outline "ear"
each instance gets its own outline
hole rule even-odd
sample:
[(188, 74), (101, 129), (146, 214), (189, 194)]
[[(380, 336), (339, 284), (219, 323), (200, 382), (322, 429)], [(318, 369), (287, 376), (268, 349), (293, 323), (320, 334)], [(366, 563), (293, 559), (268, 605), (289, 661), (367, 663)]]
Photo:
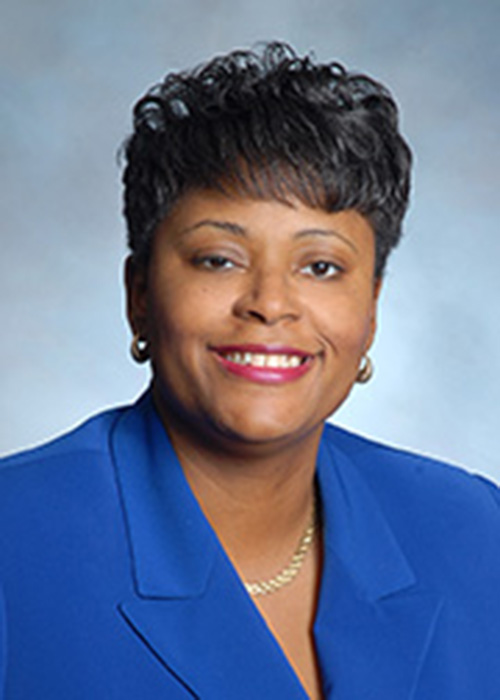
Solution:
[(371, 310), (370, 327), (369, 332), (363, 353), (367, 353), (373, 344), (375, 338), (377, 327), (377, 318), (378, 302), (382, 287), (382, 277), (377, 277), (374, 282), (374, 286), (373, 293)]
[(147, 293), (147, 271), (145, 265), (138, 265), (131, 255), (125, 260), (124, 273), (124, 278), (126, 290), (126, 305), (127, 317), (133, 334), (138, 333), (145, 337), (147, 336), (148, 294)]

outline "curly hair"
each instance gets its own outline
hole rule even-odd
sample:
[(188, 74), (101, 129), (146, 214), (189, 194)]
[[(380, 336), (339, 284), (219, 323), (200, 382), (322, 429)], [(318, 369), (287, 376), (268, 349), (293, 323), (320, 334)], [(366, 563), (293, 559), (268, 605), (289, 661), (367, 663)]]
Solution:
[(402, 220), (408, 205), (410, 185), (411, 151), (398, 130), (398, 109), (389, 91), (380, 83), (365, 75), (349, 72), (338, 62), (317, 64), (310, 54), (300, 58), (288, 44), (272, 42), (255, 51), (237, 51), (218, 57), (191, 71), (170, 74), (136, 103), (133, 113), (133, 133), (124, 144), (124, 214), (127, 222), (129, 246), (136, 263), (147, 264), (152, 238), (156, 228), (183, 194), (192, 190), (210, 188), (257, 198), (274, 198), (285, 202), (297, 197), (305, 204), (331, 212), (353, 208), (368, 219), (375, 233), (376, 247), (375, 277), (382, 276), (388, 255), (400, 240)]

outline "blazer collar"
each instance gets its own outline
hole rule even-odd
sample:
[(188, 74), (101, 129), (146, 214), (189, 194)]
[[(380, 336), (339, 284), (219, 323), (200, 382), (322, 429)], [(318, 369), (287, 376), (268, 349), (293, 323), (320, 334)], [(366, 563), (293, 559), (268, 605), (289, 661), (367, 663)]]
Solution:
[[(133, 575), (137, 596), (122, 603), (121, 610), (128, 623), (170, 671), (195, 694), (204, 698), (235, 697), (244, 700), (260, 697), (286, 697), (290, 700), (305, 700), (305, 693), (284, 655), (245, 590), (192, 493), (148, 393), (133, 408), (120, 416), (111, 440), (130, 543)], [(327, 697), (343, 700), (387, 698), (409, 699), (432, 635), (440, 604), (434, 593), (421, 589), (376, 499), (349, 455), (323, 436), (319, 450), (317, 470), (323, 509), (325, 552), (321, 589), (314, 631)]]
[(111, 441), (130, 543), (133, 576), (137, 595), (120, 603), (119, 609), (131, 628), (145, 644), (145, 651), (154, 653), (171, 675), (193, 695), (204, 699), (235, 698), (242, 700), (285, 697), (290, 700), (306, 700), (304, 689), (247, 593), (200, 508), (189, 487), (164, 429), (154, 409), (150, 395), (146, 394), (134, 407), (119, 418)]
[(216, 555), (220, 550), (217, 538), (204, 516), (188, 484), (169, 439), (153, 405), (151, 394), (147, 391), (131, 410), (124, 412), (116, 425), (112, 441), (112, 445), (131, 548), (134, 581), (139, 595), (148, 598), (188, 598), (201, 595), (205, 590)]
[(326, 566), (327, 570), (333, 558), (340, 563), (356, 588), (359, 596), (372, 601), (416, 584), (415, 576), (393, 533), (379, 505), (351, 457), (324, 436), (320, 444), (318, 457), (317, 472), (323, 506), (323, 520)]
[(318, 475), (324, 508), (323, 519), (325, 550), (320, 596), (314, 630), (322, 675), (327, 695), (339, 700), (377, 700), (381, 698), (407, 700), (414, 697), (414, 693), (441, 609), (441, 599), (432, 591), (426, 590), (412, 570), (382, 510), (350, 454), (336, 447), (335, 441), (324, 437), (321, 443), (318, 460)]
[[(218, 540), (192, 493), (148, 391), (132, 409), (123, 413), (115, 429), (112, 444), (130, 541), (135, 582), (140, 596), (155, 598), (190, 597), (203, 594), (216, 556), (223, 554)], [(317, 472), (322, 502), (326, 570), (334, 560), (340, 562), (361, 596), (372, 601), (415, 584), (415, 577), (381, 509), (350, 456), (323, 437), (319, 447)]]

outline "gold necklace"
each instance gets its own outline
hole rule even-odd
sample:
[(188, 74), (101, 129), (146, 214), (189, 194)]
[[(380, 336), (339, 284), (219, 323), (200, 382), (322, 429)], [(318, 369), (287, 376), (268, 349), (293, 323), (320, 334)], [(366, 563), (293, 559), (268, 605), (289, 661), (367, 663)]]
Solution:
[(277, 591), (294, 580), (303, 566), (304, 561), (313, 541), (317, 527), (317, 511), (315, 502), (313, 509), (311, 519), (305, 531), (302, 536), (289, 564), (274, 577), (264, 581), (246, 582), (244, 584), (247, 591), (251, 596), (268, 595)]

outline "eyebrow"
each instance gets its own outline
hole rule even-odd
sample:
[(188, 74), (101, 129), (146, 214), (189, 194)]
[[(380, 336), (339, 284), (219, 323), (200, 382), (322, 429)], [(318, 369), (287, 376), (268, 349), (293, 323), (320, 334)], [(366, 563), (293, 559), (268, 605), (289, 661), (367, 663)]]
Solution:
[(181, 234), (188, 234), (206, 226), (223, 230), (238, 236), (247, 237), (247, 232), (245, 228), (232, 222), (209, 219), (203, 219), (195, 224), (186, 228), (181, 231)]
[[(188, 234), (206, 226), (226, 231), (239, 237), (248, 237), (248, 232), (246, 228), (233, 222), (210, 219), (204, 219), (191, 226), (186, 228), (181, 231), (182, 234)], [(354, 242), (335, 229), (322, 229), (312, 228), (310, 229), (304, 229), (299, 231), (294, 234), (293, 239), (299, 239), (316, 236), (325, 237), (334, 237), (339, 239), (356, 252), (360, 252)]]
[(337, 238), (341, 240), (347, 245), (352, 248), (356, 252), (358, 252), (358, 248), (352, 240), (344, 235), (338, 231), (334, 229), (318, 229), (314, 228), (312, 229), (305, 229), (300, 231), (295, 234), (294, 238), (298, 239), (316, 236), (325, 237), (333, 237)]

